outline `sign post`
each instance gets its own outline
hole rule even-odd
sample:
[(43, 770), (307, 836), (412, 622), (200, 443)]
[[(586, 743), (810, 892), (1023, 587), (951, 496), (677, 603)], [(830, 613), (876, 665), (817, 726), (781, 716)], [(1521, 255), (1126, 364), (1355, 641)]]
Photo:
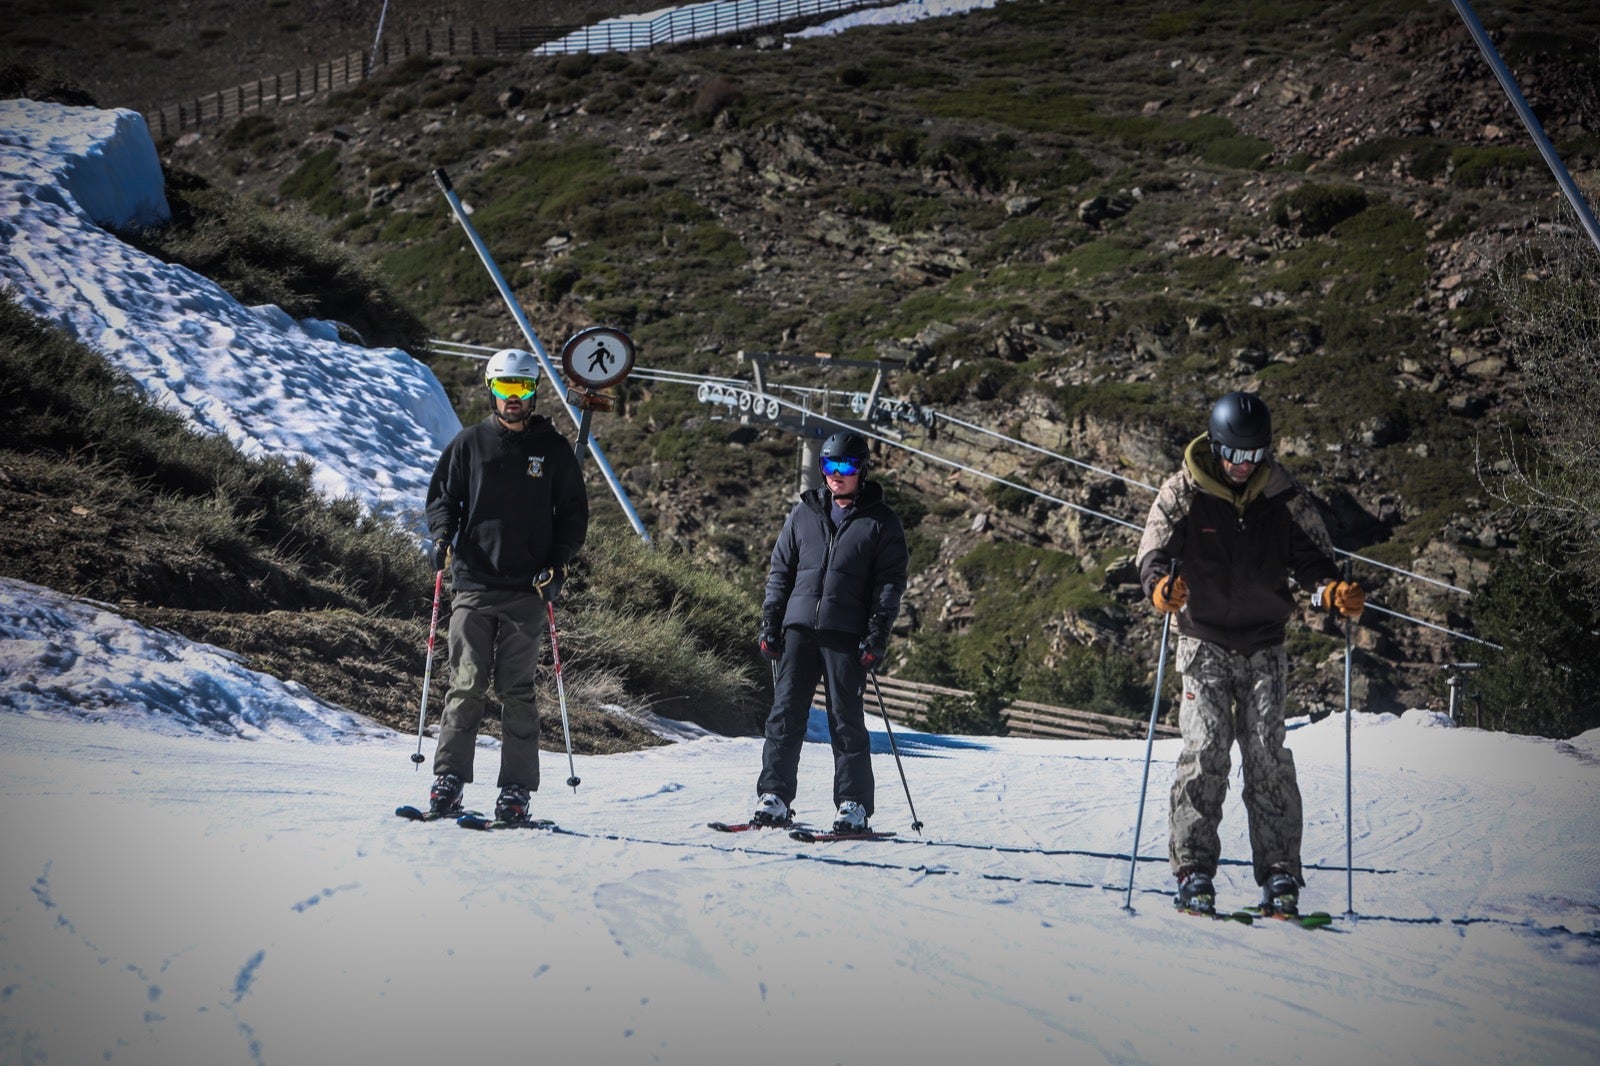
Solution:
[(569, 388), (567, 402), (581, 411), (575, 452), (581, 466), (589, 447), (591, 417), (594, 411), (610, 411), (613, 407), (613, 398), (602, 393), (624, 381), (634, 366), (635, 348), (630, 336), (618, 329), (606, 326), (596, 326), (581, 331), (566, 341), (561, 353), (561, 362)]

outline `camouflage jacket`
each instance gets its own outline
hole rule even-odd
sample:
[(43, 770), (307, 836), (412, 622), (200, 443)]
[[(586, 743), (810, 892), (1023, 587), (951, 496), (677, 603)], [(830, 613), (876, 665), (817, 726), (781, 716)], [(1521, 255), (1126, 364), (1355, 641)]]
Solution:
[(1141, 582), (1147, 598), (1175, 559), (1189, 590), (1188, 605), (1177, 617), (1178, 631), (1245, 654), (1283, 641), (1294, 604), (1290, 579), (1309, 589), (1338, 576), (1331, 540), (1309, 497), (1276, 460), (1268, 459), (1238, 491), (1224, 483), (1204, 433), (1187, 446), (1183, 468), (1163, 484), (1150, 511), (1138, 553)]

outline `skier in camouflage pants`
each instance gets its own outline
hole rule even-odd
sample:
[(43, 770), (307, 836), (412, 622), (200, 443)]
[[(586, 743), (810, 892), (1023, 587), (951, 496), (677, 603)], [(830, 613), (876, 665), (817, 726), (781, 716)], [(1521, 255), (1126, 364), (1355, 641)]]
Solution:
[(1239, 743), (1254, 874), (1268, 907), (1293, 912), (1304, 882), (1301, 867), (1302, 808), (1292, 753), (1285, 747), (1286, 625), (1295, 607), (1290, 581), (1315, 590), (1313, 604), (1356, 618), (1365, 604), (1360, 585), (1339, 580), (1330, 538), (1307, 495), (1270, 454), (1271, 423), (1266, 404), (1254, 395), (1234, 391), (1216, 401), (1207, 430), (1187, 446), (1183, 468), (1163, 484), (1148, 516), (1138, 555), (1142, 586), (1158, 609), (1174, 616), (1179, 635), (1175, 662), (1184, 679), (1179, 721), (1183, 744), (1170, 797), (1170, 858), (1181, 908), (1209, 911), (1214, 908), (1213, 879), (1220, 859), (1219, 829), (1235, 740)]

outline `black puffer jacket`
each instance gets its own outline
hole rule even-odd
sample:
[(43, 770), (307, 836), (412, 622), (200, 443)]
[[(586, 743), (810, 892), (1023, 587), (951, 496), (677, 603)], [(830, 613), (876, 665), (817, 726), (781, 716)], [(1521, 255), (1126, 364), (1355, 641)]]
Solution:
[(783, 609), (783, 625), (842, 631), (858, 636), (865, 635), (870, 617), (881, 613), (890, 623), (896, 618), (907, 580), (908, 552), (903, 526), (884, 498), (882, 487), (867, 480), (860, 485), (858, 500), (836, 530), (830, 517), (831, 498), (825, 488), (807, 491), (789, 515), (772, 551), (763, 607)]
[(426, 508), (428, 527), (436, 542), (454, 542), (453, 580), (455, 589), (531, 589), (533, 577), (542, 569), (563, 567), (578, 553), (587, 535), (588, 496), (572, 447), (544, 416), (534, 416), (524, 432), (510, 432), (493, 416), (463, 429), (442, 452), (429, 486)]
[(1243, 488), (1235, 490), (1224, 482), (1210, 451), (1208, 436), (1200, 435), (1186, 450), (1184, 468), (1163, 484), (1149, 514), (1138, 553), (1141, 581), (1147, 598), (1175, 559), (1189, 591), (1188, 606), (1176, 617), (1178, 631), (1245, 654), (1282, 642), (1295, 605), (1289, 578), (1310, 590), (1339, 575), (1325, 526), (1304, 491), (1274, 459), (1260, 466)]

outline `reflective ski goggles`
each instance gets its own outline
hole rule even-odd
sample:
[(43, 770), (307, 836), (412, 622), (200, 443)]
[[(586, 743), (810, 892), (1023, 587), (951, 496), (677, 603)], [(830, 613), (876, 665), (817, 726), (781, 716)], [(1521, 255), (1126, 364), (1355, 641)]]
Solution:
[(820, 460), (821, 469), (824, 475), (852, 476), (860, 472), (862, 465), (861, 460), (851, 457), (831, 458), (825, 457)]
[(537, 386), (537, 378), (492, 378), (488, 384), (492, 393), (495, 397), (504, 400), (515, 399), (524, 400), (531, 397), (535, 394)]
[(1267, 457), (1269, 449), (1265, 447), (1250, 449), (1234, 448), (1214, 443), (1213, 447), (1216, 455), (1222, 460), (1235, 464), (1259, 464)]

